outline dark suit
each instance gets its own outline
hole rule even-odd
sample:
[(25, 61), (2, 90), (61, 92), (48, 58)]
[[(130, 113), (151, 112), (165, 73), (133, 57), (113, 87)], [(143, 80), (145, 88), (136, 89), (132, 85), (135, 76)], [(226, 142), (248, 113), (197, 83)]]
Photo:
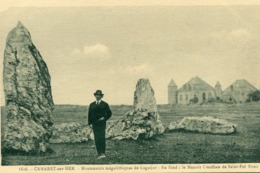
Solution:
[[(97, 106), (96, 101), (91, 103), (89, 107), (88, 116), (88, 124), (91, 125), (92, 123), (94, 135), (96, 147), (98, 154), (105, 153), (106, 144), (105, 143), (105, 137), (106, 121), (111, 117), (112, 113), (107, 103), (101, 100), (99, 104)], [(104, 117), (104, 120), (98, 120), (103, 117)]]

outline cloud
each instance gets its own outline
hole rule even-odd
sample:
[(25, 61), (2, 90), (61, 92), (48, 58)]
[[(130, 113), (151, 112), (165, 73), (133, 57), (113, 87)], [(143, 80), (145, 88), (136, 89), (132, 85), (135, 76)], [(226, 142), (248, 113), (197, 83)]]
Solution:
[(222, 56), (226, 56), (228, 55), (235, 58), (237, 57), (241, 57), (241, 52), (244, 51), (244, 52), (252, 50), (257, 39), (257, 36), (255, 32), (246, 28), (238, 28), (228, 31), (218, 31), (210, 33), (207, 42), (207, 48), (204, 50), (209, 54), (217, 53), (218, 54)]
[(77, 48), (76, 48), (70, 53), (74, 56), (77, 56), (81, 54), (81, 50)]
[(253, 39), (253, 33), (247, 29), (245, 28), (238, 28), (240, 29), (235, 29), (231, 31), (223, 31), (212, 33), (210, 34), (211, 38), (217, 39), (220, 40), (232, 42), (237, 44), (238, 43), (246, 43), (252, 39)]
[(251, 32), (244, 28), (239, 28), (241, 29), (232, 30), (229, 34), (230, 36), (240, 38), (250, 38), (252, 34), (251, 33)]
[(147, 63), (143, 63), (145, 64), (141, 64), (137, 66), (127, 66), (124, 71), (126, 72), (124, 73), (139, 75), (147, 75), (153, 72), (154, 71), (153, 67), (152, 67)]
[(254, 36), (255, 37), (253, 32), (249, 31), (250, 30), (243, 28), (239, 28), (241, 29), (232, 30), (232, 31), (228, 33), (229, 39), (233, 41), (234, 44), (240, 43), (241, 44), (246, 44), (252, 41), (253, 38), (254, 40)]
[(82, 49), (76, 48), (72, 50), (71, 55), (74, 56), (84, 58), (91, 59), (89, 58), (98, 59), (102, 59), (100, 60), (108, 59), (110, 57), (110, 53), (109, 49), (106, 45), (99, 43), (92, 45), (84, 45)]
[(109, 58), (109, 48), (105, 45), (98, 43), (97, 44), (89, 46), (84, 46), (83, 51), (84, 55), (88, 58)]

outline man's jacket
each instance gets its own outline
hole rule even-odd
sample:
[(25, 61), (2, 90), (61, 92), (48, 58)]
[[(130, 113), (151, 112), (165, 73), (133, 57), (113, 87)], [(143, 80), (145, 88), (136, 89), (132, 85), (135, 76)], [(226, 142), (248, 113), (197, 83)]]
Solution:
[[(92, 102), (89, 107), (88, 114), (88, 124), (91, 125), (92, 123), (93, 127), (106, 127), (106, 121), (111, 117), (112, 113), (110, 109), (108, 104), (105, 102), (101, 100), (98, 106), (96, 103), (97, 102)], [(104, 117), (104, 120), (98, 120), (102, 117)]]

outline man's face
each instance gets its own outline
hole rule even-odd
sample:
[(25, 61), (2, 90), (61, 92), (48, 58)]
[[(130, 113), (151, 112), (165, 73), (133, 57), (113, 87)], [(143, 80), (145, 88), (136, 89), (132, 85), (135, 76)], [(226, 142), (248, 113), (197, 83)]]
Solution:
[(97, 101), (101, 100), (103, 96), (101, 95), (95, 95)]

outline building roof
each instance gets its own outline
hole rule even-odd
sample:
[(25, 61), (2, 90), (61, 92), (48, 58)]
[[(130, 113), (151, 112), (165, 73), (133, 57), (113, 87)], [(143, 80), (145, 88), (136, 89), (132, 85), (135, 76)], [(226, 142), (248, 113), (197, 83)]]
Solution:
[(168, 86), (170, 87), (171, 86), (177, 86), (174, 80), (172, 78)]
[(237, 80), (224, 90), (224, 92), (230, 92), (232, 90), (231, 88), (233, 87), (233, 90), (237, 91), (240, 90), (252, 91), (256, 91), (258, 89), (247, 81), (248, 80), (242, 79), (238, 79), (240, 80)]
[(200, 78), (197, 76), (191, 79), (178, 90), (179, 91), (185, 91), (194, 90), (192, 91), (197, 90), (215, 90), (215, 89)]
[(215, 86), (221, 86), (220, 82), (218, 80)]

